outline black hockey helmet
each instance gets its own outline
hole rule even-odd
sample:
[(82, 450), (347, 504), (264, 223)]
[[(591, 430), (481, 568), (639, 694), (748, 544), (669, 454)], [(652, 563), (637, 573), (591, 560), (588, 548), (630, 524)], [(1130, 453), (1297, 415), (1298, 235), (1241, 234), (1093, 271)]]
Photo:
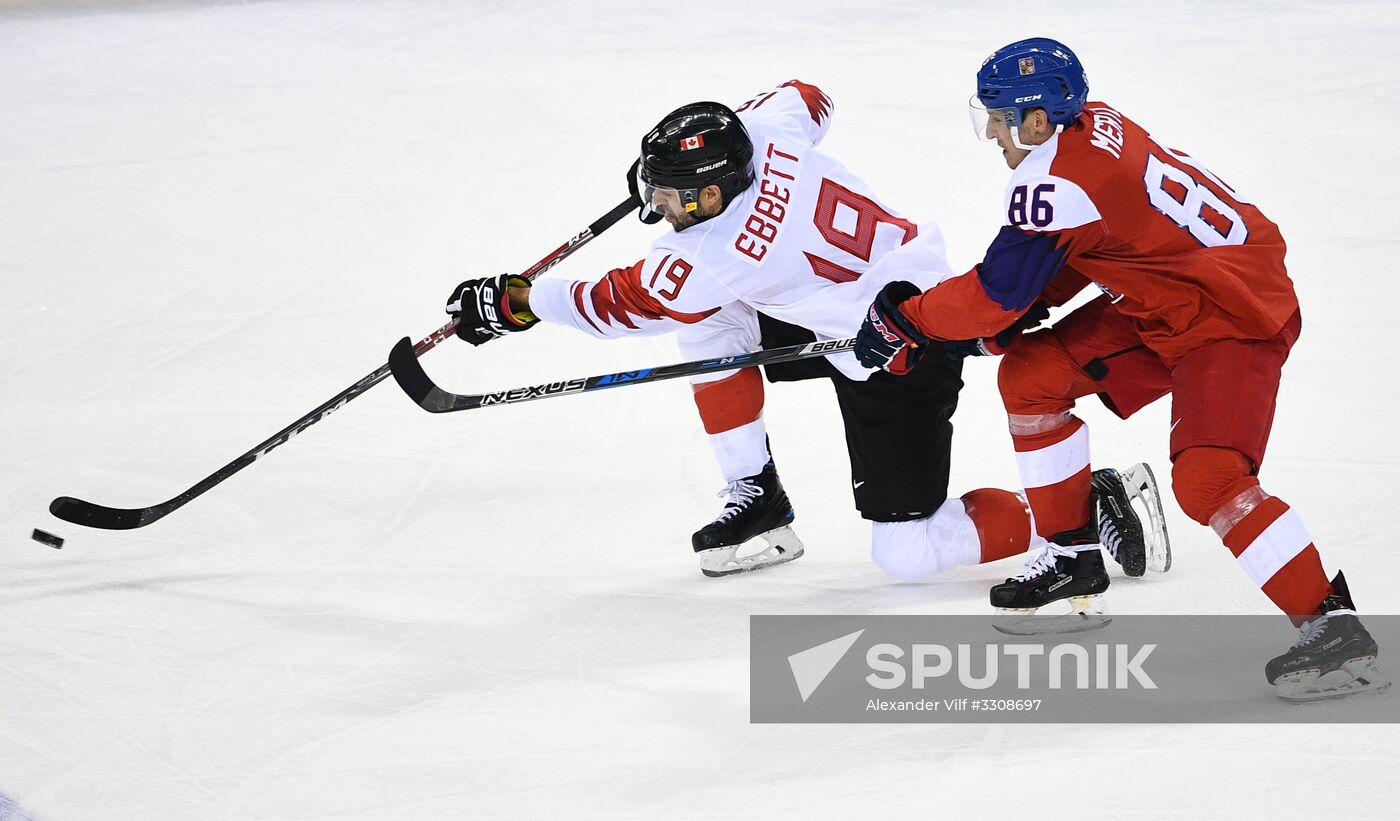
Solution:
[(735, 112), (720, 103), (696, 102), (682, 107), (668, 114), (641, 141), (639, 176), (644, 189), (643, 202), (650, 201), (645, 189), (672, 188), (678, 191), (687, 211), (693, 211), (698, 204), (698, 191), (710, 185), (718, 185), (726, 204), (752, 184), (754, 176), (750, 165), (754, 151), (749, 134)]

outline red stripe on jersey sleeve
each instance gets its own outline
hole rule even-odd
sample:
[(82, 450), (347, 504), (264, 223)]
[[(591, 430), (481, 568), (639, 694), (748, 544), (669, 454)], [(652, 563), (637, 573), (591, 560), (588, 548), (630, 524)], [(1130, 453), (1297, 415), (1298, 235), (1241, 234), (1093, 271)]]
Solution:
[(648, 311), (641, 305), (628, 302), (626, 298), (616, 287), (617, 283), (626, 279), (629, 273), (634, 277), (639, 277), (644, 260), (626, 268), (613, 269), (590, 288), (591, 305), (597, 317), (606, 324), (611, 325), (615, 323), (630, 329), (637, 329), (629, 314), (651, 319), (659, 318), (659, 314)]
[(831, 99), (816, 86), (794, 79), (785, 83), (780, 87), (791, 87), (798, 91), (807, 107), (813, 122), (821, 126), (823, 119), (830, 116), (832, 105)]
[(583, 300), (583, 290), (588, 287), (588, 283), (582, 282), (577, 282), (572, 289), (572, 295), (577, 313), (584, 318), (593, 329), (601, 335), (603, 332), (592, 319), (585, 308)]
[(590, 288), (589, 300), (596, 316), (606, 325), (618, 325), (633, 330), (637, 329), (634, 319), (657, 320), (668, 318), (688, 324), (697, 323), (720, 309), (714, 308), (701, 313), (688, 313), (673, 311), (667, 308), (653, 296), (641, 282), (644, 259), (631, 266), (612, 270)]

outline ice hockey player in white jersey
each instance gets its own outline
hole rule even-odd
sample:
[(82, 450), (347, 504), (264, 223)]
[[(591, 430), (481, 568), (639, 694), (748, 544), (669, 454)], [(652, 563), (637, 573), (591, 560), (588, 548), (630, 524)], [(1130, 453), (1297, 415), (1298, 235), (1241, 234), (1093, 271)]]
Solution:
[[(693, 103), (673, 111), (642, 139), (640, 158), (629, 172), (629, 183), (643, 204), (643, 222), (667, 221), (673, 230), (655, 240), (643, 261), (610, 271), (596, 282), (544, 279), (534, 283), (506, 275), (465, 281), (453, 292), (447, 311), (460, 321), (458, 335), (474, 344), (530, 328), (539, 321), (568, 325), (600, 339), (673, 332), (686, 359), (720, 357), (770, 347), (854, 336), (870, 302), (887, 282), (904, 278), (927, 290), (952, 274), (937, 225), (913, 223), (883, 203), (860, 178), (817, 148), (831, 123), (832, 102), (818, 87), (793, 80), (756, 96), (735, 110), (714, 102)], [(957, 566), (1024, 553), (1034, 535), (1024, 498), (1000, 489), (978, 489), (952, 500), (947, 497), (953, 414), (961, 384), (961, 360), (955, 356), (927, 356), (903, 379), (861, 366), (850, 353), (766, 368), (770, 382), (825, 377), (832, 379), (845, 426), (855, 505), (872, 526), (872, 559), (897, 578), (917, 579)], [(777, 474), (762, 416), (764, 387), (757, 367), (693, 377), (694, 399), (724, 479), (727, 502), (719, 516), (691, 537), (705, 575), (718, 576), (784, 563), (802, 556), (803, 546), (791, 527), (795, 515)], [(1119, 553), (1130, 557), (1143, 551), (1141, 529), (1125, 500), (1126, 516), (1106, 521), (1125, 545)]]

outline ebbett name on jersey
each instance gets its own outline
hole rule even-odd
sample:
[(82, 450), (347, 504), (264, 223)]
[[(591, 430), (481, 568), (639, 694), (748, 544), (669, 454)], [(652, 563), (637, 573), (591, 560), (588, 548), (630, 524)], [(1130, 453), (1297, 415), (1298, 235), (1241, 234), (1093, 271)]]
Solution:
[[(529, 304), (542, 321), (569, 325), (600, 338), (663, 333), (696, 324), (735, 302), (814, 332), (820, 340), (853, 337), (861, 323), (861, 309), (888, 280), (908, 279), (927, 289), (951, 275), (940, 230), (934, 225), (918, 226), (880, 201), (866, 183), (817, 148), (831, 123), (833, 104), (815, 85), (792, 81), (762, 93), (735, 109), (753, 141), (753, 184), (729, 202), (718, 216), (657, 238), (646, 258), (629, 267), (614, 269), (595, 282), (545, 279), (533, 285)], [(863, 380), (871, 373), (846, 352), (832, 357), (833, 364), (850, 377)], [(897, 256), (874, 271), (876, 261)]]

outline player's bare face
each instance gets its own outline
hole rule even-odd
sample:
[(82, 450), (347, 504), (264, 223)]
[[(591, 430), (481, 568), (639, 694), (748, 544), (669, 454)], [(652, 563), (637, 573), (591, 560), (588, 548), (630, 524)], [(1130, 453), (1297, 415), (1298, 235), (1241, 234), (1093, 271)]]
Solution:
[(662, 214), (664, 219), (678, 232), (694, 224), (696, 220), (692, 214), (685, 211), (680, 193), (676, 189), (666, 188), (657, 188), (652, 191), (651, 202), (652, 209)]
[(719, 205), (723, 200), (716, 187), (710, 186), (701, 190), (692, 210), (686, 211), (680, 193), (674, 189), (662, 188), (653, 189), (651, 200), (652, 209), (662, 214), (664, 219), (672, 226), (674, 231), (679, 232), (698, 223), (701, 219), (712, 216), (719, 212)]
[[(985, 110), (985, 123), (979, 126), (982, 130), (981, 137), (996, 142), (1010, 168), (1015, 169), (1029, 156), (1033, 147), (1045, 143), (1055, 135), (1057, 129), (1049, 121), (1048, 115), (1043, 109), (1033, 108), (1025, 111), (1021, 117), (1013, 139), (1011, 122), (1015, 121), (1014, 111), (1006, 109)], [(978, 109), (974, 101), (974, 123), (983, 123), (977, 116)]]
[[(1030, 150), (1017, 146), (1007, 125), (1001, 117), (993, 116), (988, 119), (985, 137), (994, 140), (1001, 149), (1004, 158), (1009, 168), (1014, 170), (1030, 154)], [(1034, 130), (1031, 121), (1022, 122), (1018, 135), (1018, 139), (1022, 145), (1035, 144), (1033, 136)]]

